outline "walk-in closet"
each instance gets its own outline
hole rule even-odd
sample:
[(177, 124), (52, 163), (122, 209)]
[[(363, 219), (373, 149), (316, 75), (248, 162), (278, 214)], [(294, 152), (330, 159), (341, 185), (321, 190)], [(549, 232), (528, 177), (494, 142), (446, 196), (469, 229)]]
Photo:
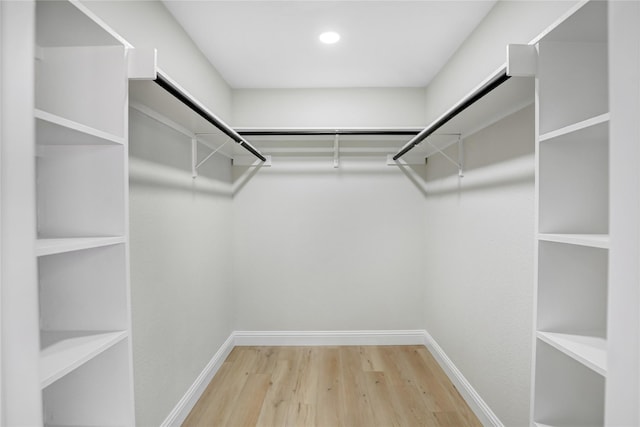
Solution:
[(390, 425), (546, 427), (640, 425), (640, 61), (640, 2), (616, 0), (525, 1), (142, 1), (27, 0), (0, 2), (0, 418), (1, 426), (355, 426)]

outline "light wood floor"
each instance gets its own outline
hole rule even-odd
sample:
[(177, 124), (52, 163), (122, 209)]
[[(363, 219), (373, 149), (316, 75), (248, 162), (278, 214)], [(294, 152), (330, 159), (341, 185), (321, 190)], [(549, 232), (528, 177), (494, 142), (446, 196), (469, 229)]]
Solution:
[(482, 426), (452, 384), (424, 346), (356, 346), (350, 347), (235, 347), (182, 426), (316, 426), (320, 427), (395, 426)]

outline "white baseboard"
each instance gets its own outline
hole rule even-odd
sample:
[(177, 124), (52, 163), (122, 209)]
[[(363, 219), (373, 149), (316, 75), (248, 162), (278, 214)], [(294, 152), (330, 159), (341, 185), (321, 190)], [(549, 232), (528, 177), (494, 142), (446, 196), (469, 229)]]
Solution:
[(365, 331), (238, 331), (234, 332), (235, 346), (322, 346), (355, 345), (425, 345), (425, 330), (395, 330), (375, 331), (367, 330)]
[(432, 354), (477, 417), (484, 426), (504, 427), (504, 425), (458, 369), (455, 365), (429, 333), (425, 331), (424, 336), (425, 344), (427, 348)]
[(234, 334), (232, 333), (215, 354), (191, 386), (162, 423), (160, 427), (179, 427), (184, 421), (201, 396), (204, 392), (206, 388), (222, 365), (222, 364), (234, 347)]

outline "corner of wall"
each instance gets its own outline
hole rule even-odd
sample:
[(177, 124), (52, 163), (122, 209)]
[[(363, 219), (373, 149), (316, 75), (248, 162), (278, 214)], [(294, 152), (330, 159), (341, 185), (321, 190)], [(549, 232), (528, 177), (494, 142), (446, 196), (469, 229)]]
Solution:
[(524, 0), (522, 1), (498, 1), (472, 33), (443, 67), (426, 88), (426, 118), (429, 123), (433, 121), (506, 62), (506, 46), (511, 43), (528, 43), (576, 4), (579, 0), (565, 1), (561, 0), (539, 1)]
[(232, 90), (220, 74), (204, 55), (161, 1), (94, 1), (82, 0), (83, 4), (111, 27), (135, 47), (157, 48), (158, 52), (158, 64), (165, 72), (187, 90), (197, 96), (199, 100), (223, 120), (230, 122)]
[(182, 425), (197, 402), (223, 363), (235, 346), (235, 339), (233, 331), (202, 371), (173, 409), (159, 427), (178, 427)]

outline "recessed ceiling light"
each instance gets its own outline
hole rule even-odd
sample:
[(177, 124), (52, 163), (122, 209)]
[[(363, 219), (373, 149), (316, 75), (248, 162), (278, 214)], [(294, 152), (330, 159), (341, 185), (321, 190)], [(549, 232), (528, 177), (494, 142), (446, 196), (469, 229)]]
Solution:
[(322, 33), (319, 37), (320, 41), (326, 44), (333, 44), (339, 41), (341, 36), (337, 33), (332, 31)]

